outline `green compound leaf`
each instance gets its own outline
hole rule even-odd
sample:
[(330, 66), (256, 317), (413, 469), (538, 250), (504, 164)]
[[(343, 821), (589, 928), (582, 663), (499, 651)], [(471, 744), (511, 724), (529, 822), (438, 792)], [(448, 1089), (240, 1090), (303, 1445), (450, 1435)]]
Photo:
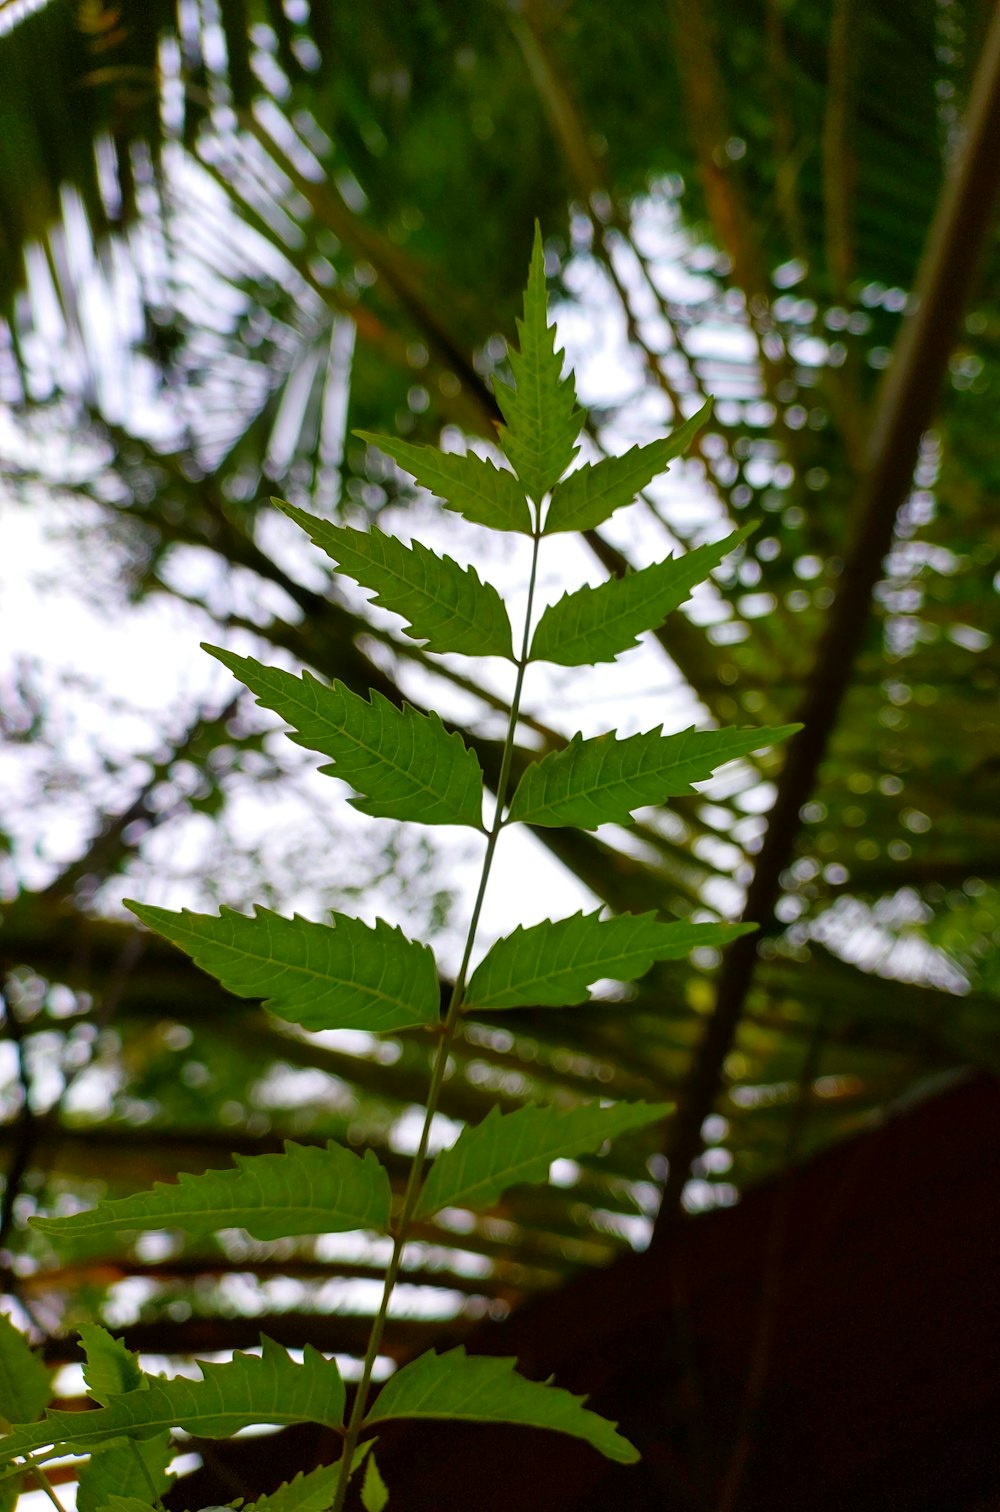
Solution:
[(28, 1342), (5, 1314), (0, 1314), (0, 1428), (10, 1423), (29, 1422), (40, 1416), (53, 1396), (48, 1368), (34, 1352)]
[(585, 1398), (556, 1387), (527, 1380), (515, 1372), (516, 1360), (505, 1358), (469, 1357), (460, 1345), (441, 1355), (429, 1352), (400, 1369), (382, 1389), (366, 1420), (370, 1423), (395, 1418), (440, 1418), (486, 1422), (505, 1422), (553, 1429), (585, 1440), (607, 1457), (620, 1463), (635, 1463), (639, 1457), (637, 1449), (615, 1431), (616, 1425), (584, 1408)]
[(436, 1157), (420, 1197), (415, 1217), (427, 1217), (447, 1206), (476, 1210), (491, 1207), (510, 1186), (547, 1181), (552, 1160), (598, 1151), (606, 1140), (667, 1117), (673, 1105), (635, 1103), (604, 1107), (597, 1103), (569, 1109), (526, 1105), (504, 1116), (495, 1105), (477, 1126), (464, 1128), (453, 1146)]
[(287, 1141), (284, 1153), (247, 1157), (234, 1154), (235, 1169), (180, 1175), (176, 1183), (155, 1183), (152, 1189), (123, 1198), (101, 1200), (94, 1209), (67, 1217), (31, 1219), (33, 1226), (55, 1237), (101, 1237), (152, 1229), (179, 1228), (198, 1235), (238, 1226), (259, 1240), (360, 1229), (388, 1230), (391, 1194), (388, 1175), (370, 1150), (362, 1158), (331, 1141), (324, 1147), (302, 1146)]
[(790, 725), (778, 728), (705, 730), (690, 729), (664, 738), (660, 728), (616, 741), (612, 733), (587, 740), (577, 733), (564, 749), (544, 757), (526, 770), (516, 790), (507, 820), (548, 827), (565, 825), (592, 830), (605, 823), (628, 824), (635, 809), (688, 793), (693, 783), (708, 779), (716, 768), (726, 762), (788, 738), (801, 726)]
[(374, 1455), (370, 1455), (366, 1464), (361, 1493), (361, 1499), (364, 1512), (383, 1512), (389, 1501), (388, 1489), (378, 1469)]
[(688, 599), (693, 588), (706, 579), (710, 571), (756, 527), (750, 525), (722, 540), (695, 549), (678, 558), (670, 558), (617, 579), (612, 578), (595, 588), (587, 586), (568, 593), (543, 612), (533, 636), (530, 658), (568, 666), (581, 666), (610, 661), (638, 644), (636, 637), (644, 631), (658, 627), (669, 614)]
[(408, 546), (375, 528), (365, 531), (329, 523), (291, 505), (275, 500), (280, 510), (300, 525), (339, 567), (340, 571), (374, 593), (374, 603), (402, 616), (409, 624), (408, 635), (424, 642), (430, 652), (513, 658), (511, 627), (503, 602), (493, 584), (484, 583), (473, 568), (464, 568), (447, 556), (440, 557), (418, 541)]
[(667, 470), (669, 462), (683, 454), (710, 417), (713, 403), (710, 399), (699, 411), (667, 436), (643, 446), (635, 446), (621, 456), (604, 458), (591, 465), (580, 468), (555, 487), (545, 521), (543, 535), (566, 531), (584, 531), (595, 528), (621, 507), (630, 505), (649, 483)]
[[(95, 1450), (80, 1471), (78, 1481), (77, 1512), (99, 1512), (103, 1508), (119, 1507), (119, 1512), (128, 1512), (128, 1503), (148, 1504), (151, 1483), (161, 1495), (170, 1484), (169, 1465), (175, 1454), (168, 1431), (164, 1431), (151, 1438), (135, 1444), (120, 1443)], [(140, 1367), (136, 1356), (102, 1327), (94, 1324), (82, 1324), (79, 1331), (85, 1354), (84, 1377), (89, 1394), (104, 1406), (121, 1393), (148, 1390), (151, 1382)]]
[(524, 319), (517, 322), (520, 351), (508, 351), (515, 382), (513, 389), (496, 378), (492, 384), (506, 424), (500, 427), (502, 446), (526, 491), (537, 504), (550, 491), (577, 454), (577, 441), (585, 418), (576, 406), (576, 395), (572, 376), (562, 377), (563, 352), (555, 349), (555, 330), (547, 325), (547, 302), (541, 229), (536, 225), (534, 244), (524, 303)]
[(660, 923), (653, 912), (637, 915), (623, 914), (602, 921), (599, 911), (589, 915), (581, 913), (559, 921), (546, 921), (527, 928), (520, 926), (493, 945), (473, 974), (464, 997), (465, 1010), (491, 1011), (521, 1007), (563, 1007), (586, 1002), (591, 985), (604, 978), (627, 982), (644, 975), (655, 961), (681, 959), (698, 946), (720, 946), (751, 930), (753, 926), (681, 922)]
[(532, 523), (524, 489), (512, 473), (471, 452), (461, 455), (357, 430), (354, 435), (384, 452), (415, 479), (419, 485), (442, 499), (446, 507), (462, 515), (470, 521), (496, 529), (532, 534)]
[(289, 920), (260, 906), (251, 918), (224, 907), (219, 917), (125, 902), (139, 920), (186, 952), (197, 964), (237, 996), (266, 999), (264, 1006), (275, 1015), (311, 1030), (356, 1028), (378, 1033), (439, 1022), (440, 992), (433, 952), (427, 947), (408, 940), (399, 929), (378, 919), (373, 927), (347, 915), (331, 913), (332, 925), (315, 923), (296, 916)]
[(431, 824), (456, 824), (482, 828), (483, 773), (478, 761), (457, 732), (447, 733), (437, 713), (424, 714), (405, 704), (400, 709), (373, 690), (369, 702), (337, 681), (328, 687), (305, 671), (301, 677), (206, 644), (205, 648), (256, 695), (258, 703), (273, 711), (293, 726), (292, 741), (333, 759), (322, 771), (349, 783), (361, 796), (348, 801), (365, 814)]
[(336, 1364), (306, 1344), (302, 1364), (296, 1364), (281, 1346), (262, 1335), (263, 1357), (239, 1353), (223, 1364), (201, 1364), (202, 1379), (151, 1379), (149, 1389), (116, 1397), (110, 1405), (86, 1412), (49, 1411), (41, 1422), (17, 1428), (0, 1442), (0, 1460), (6, 1462), (52, 1445), (47, 1458), (65, 1453), (87, 1453), (124, 1437), (148, 1438), (177, 1426), (196, 1436), (223, 1439), (250, 1425), (312, 1422), (338, 1430), (342, 1425), (346, 1392)]

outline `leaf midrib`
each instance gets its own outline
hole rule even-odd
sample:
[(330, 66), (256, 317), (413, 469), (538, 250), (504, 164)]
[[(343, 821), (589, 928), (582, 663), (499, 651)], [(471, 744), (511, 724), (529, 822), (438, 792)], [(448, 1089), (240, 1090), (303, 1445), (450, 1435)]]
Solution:
[[(227, 952), (238, 959), (257, 962), (264, 965), (277, 966), (282, 970), (298, 972), (307, 977), (336, 986), (347, 986), (368, 996), (377, 1001), (409, 1007), (407, 1000), (393, 996), (367, 984), (331, 973), (324, 973), (309, 967), (285, 962), (216, 940), (207, 941), (203, 935), (191, 930), (188, 937), (196, 940), (201, 948), (197, 954), (192, 951), (192, 957), (198, 965), (198, 953), (204, 960), (206, 947)], [(266, 997), (270, 993), (266, 988), (259, 996)], [(184, 933), (178, 929), (177, 934)]]

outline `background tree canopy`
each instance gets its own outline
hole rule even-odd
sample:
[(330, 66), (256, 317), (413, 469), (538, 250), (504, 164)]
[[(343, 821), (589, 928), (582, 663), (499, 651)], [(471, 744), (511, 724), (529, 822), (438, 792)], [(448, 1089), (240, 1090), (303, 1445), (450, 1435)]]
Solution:
[[(311, 0), (4, 1), (0, 8), (0, 350), (5, 528), (57, 538), (60, 568), (124, 641), (149, 622), (191, 650), (204, 638), (443, 711), (495, 775), (507, 688), (468, 684), (458, 662), (435, 663), (289, 545), (266, 504), (272, 492), (355, 522), (396, 505), (431, 511), (356, 428), (457, 445), (490, 441), (497, 414), (488, 378), (504, 361), (536, 216), (542, 222), (559, 328), (580, 371), (595, 453), (652, 438), (714, 396), (714, 417), (682, 475), (644, 500), (641, 528), (579, 538), (593, 582), (758, 519), (747, 548), (643, 652), (683, 723), (806, 724), (788, 750), (734, 764), (703, 793), (624, 830), (538, 832), (539, 844), (608, 909), (753, 919), (763, 927), (725, 954), (655, 968), (632, 994), (572, 1015), (482, 1017), (469, 1025), (442, 1106), (460, 1122), (540, 1095), (568, 1105), (581, 1096), (675, 1101), (663, 1149), (646, 1133), (559, 1172), (559, 1185), (515, 1191), (482, 1220), (458, 1212), (424, 1223), (385, 1343), (392, 1360), (450, 1341), (698, 1210), (735, 1203), (744, 1189), (968, 1066), (995, 1071), (1000, 980), (998, 686), (1000, 296), (993, 206), (1000, 169), (1000, 29), (987, 0), (720, 0), (692, 5), (384, 0), (362, 8)], [(377, 885), (423, 933), (462, 919), (461, 857), (329, 827), (312, 772), (253, 706), (204, 670), (165, 682), (162, 699), (107, 707), (113, 667), (64, 680), (44, 658), (6, 658), (0, 670), (4, 1009), (5, 1286), (62, 1362), (74, 1355), (63, 1333), (97, 1312), (137, 1348), (167, 1357), (251, 1345), (259, 1333), (357, 1358), (385, 1257), (378, 1243), (220, 1241), (86, 1252), (58, 1262), (25, 1218), (300, 1140), (345, 1137), (405, 1170), (410, 1111), (426, 1085), (426, 1047), (412, 1038), (294, 1037), (125, 920), (120, 896), (322, 906)], [(576, 727), (537, 701), (523, 725), (524, 750), (556, 748)]]

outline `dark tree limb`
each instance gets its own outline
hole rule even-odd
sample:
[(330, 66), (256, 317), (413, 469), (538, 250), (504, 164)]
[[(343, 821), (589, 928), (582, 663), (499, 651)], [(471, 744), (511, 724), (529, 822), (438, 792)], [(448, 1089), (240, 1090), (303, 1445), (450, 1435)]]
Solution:
[[(963, 139), (944, 183), (915, 284), (916, 311), (905, 322), (872, 420), (865, 465), (855, 498), (840, 586), (816, 652), (813, 669), (797, 716), (805, 727), (790, 745), (742, 917), (765, 928), (772, 927), (782, 874), (792, 858), (803, 806), (813, 790), (839, 717), (870, 619), (872, 595), (892, 540), (897, 514), (910, 490), (921, 439), (931, 422), (960, 321), (990, 232), (1000, 180), (1000, 7), (996, 7), (984, 44), (967, 109)], [(658, 1238), (675, 1223), (691, 1165), (701, 1150), (701, 1126), (714, 1106), (758, 960), (753, 936), (740, 938), (727, 951), (718, 979), (717, 998), (672, 1127), (667, 1154), (671, 1164), (657, 1227)]]

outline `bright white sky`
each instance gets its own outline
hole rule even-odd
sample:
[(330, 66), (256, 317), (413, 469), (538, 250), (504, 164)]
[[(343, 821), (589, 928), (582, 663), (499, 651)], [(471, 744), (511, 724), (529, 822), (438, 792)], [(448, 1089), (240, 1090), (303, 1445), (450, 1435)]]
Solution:
[[(66, 728), (60, 754), (76, 768), (93, 769), (97, 749), (140, 756), (153, 749), (166, 710), (175, 729), (184, 724), (179, 712), (205, 702), (224, 705), (236, 687), (229, 673), (199, 650), (199, 641), (221, 639), (209, 615), (163, 594), (140, 605), (101, 604), (98, 584), (114, 570), (96, 561), (81, 586), (78, 547), (62, 536), (71, 521), (90, 518), (92, 506), (39, 496), (29, 509), (8, 503), (0, 512), (0, 669), (29, 658), (49, 670), (45, 683), (66, 708), (54, 710), (57, 726)], [(668, 732), (706, 718), (656, 641), (649, 637), (613, 665), (594, 669), (529, 668), (525, 708), (566, 733), (631, 732), (663, 724)], [(631, 402), (603, 439), (615, 451), (663, 433), (673, 422), (662, 394), (649, 388), (629, 347), (620, 308), (598, 264), (577, 256), (567, 276), (577, 302), (557, 311), (559, 329), (585, 405)], [(238, 835), (268, 848), (270, 838), (307, 826), (317, 806), (343, 838), (334, 880), (351, 878), (352, 862), (378, 844), (383, 823), (355, 813), (342, 784), (308, 772), (316, 764), (282, 742), (300, 776), (282, 800), (241, 789), (231, 807)], [(499, 845), (483, 925), (482, 944), (515, 926), (595, 904), (588, 891), (531, 836), (514, 830)], [(38, 806), (31, 750), (17, 747), (0, 752), (0, 787), (23, 846), (23, 870), (34, 885), (79, 852), (90, 831), (91, 805), (69, 796)], [(507, 597), (517, 641), (530, 548), (518, 538), (498, 538), (429, 502), (414, 510), (391, 510), (380, 523), (476, 565)], [(212, 875), (214, 852), (208, 821), (169, 824), (149, 838), (139, 896), (169, 906), (207, 907), (202, 877)], [(716, 504), (693, 470), (675, 465), (668, 478), (653, 488), (664, 515), (687, 535), (697, 523), (701, 540), (726, 533)], [(599, 583), (605, 574), (581, 541), (563, 535), (542, 547), (539, 594), (543, 604), (585, 581)], [(606, 532), (638, 564), (674, 550), (677, 541), (641, 503), (616, 515)], [(474, 888), (481, 843), (453, 830), (419, 828), (441, 855), (441, 880), (464, 894)], [(318, 582), (315, 550), (286, 519), (276, 515), (264, 525), (261, 543), (301, 580)], [(461, 691), (406, 662), (396, 671), (406, 691), (448, 714), (469, 717), (472, 702)], [(172, 560), (171, 580), (189, 591), (213, 585), (232, 598), (233, 582), (222, 585), (211, 553), (184, 548)], [(650, 204), (636, 227), (647, 246), (677, 237), (672, 206)], [(406, 902), (378, 893), (352, 908), (367, 918), (377, 912), (406, 925)], [(709, 285), (674, 264), (665, 268), (672, 296), (708, 294)], [(746, 340), (737, 325), (705, 329), (701, 342), (735, 353)], [(697, 590), (693, 612), (706, 624), (728, 612), (710, 586)], [(438, 944), (447, 966), (454, 966), (466, 912), (459, 901), (452, 928)], [(263, 640), (239, 632), (223, 643), (242, 653), (280, 661)], [(496, 691), (509, 693), (513, 670), (499, 662), (484, 670)], [(307, 885), (290, 893), (286, 905), (316, 915), (317, 904)], [(252, 904), (215, 875), (216, 894), (238, 907)], [(101, 794), (109, 808), (124, 807), (134, 788)], [(722, 908), (739, 908), (739, 891), (729, 887), (715, 900)], [(483, 664), (452, 658), (457, 670), (482, 676)], [(398, 617), (372, 610), (373, 619), (398, 633)], [(135, 763), (135, 787), (145, 774), (142, 761)], [(121, 893), (139, 888), (134, 874)]]

